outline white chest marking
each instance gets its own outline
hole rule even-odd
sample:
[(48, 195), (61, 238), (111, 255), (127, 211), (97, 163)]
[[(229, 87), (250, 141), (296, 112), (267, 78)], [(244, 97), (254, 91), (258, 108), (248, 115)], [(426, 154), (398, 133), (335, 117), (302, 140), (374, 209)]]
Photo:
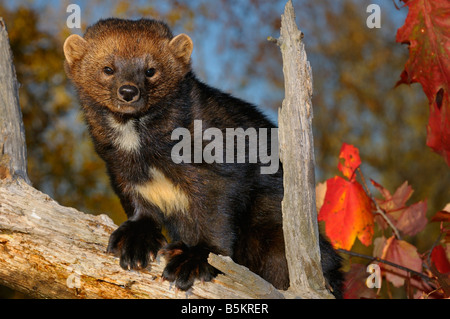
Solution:
[(113, 144), (118, 148), (122, 150), (131, 152), (138, 151), (141, 143), (139, 134), (136, 130), (135, 126), (137, 121), (133, 119), (128, 121), (124, 124), (119, 122), (115, 120), (113, 116), (110, 116), (108, 120), (110, 125), (113, 130)]

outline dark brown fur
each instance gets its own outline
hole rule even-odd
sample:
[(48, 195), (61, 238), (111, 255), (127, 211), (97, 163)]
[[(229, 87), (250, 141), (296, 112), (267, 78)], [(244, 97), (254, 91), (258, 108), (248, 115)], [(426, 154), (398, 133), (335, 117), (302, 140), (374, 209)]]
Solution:
[[(66, 59), (65, 70), (75, 84), (96, 150), (105, 161), (112, 185), (119, 197), (129, 219), (112, 234), (108, 250), (120, 256), (121, 266), (126, 269), (142, 269), (160, 250), (169, 261), (162, 276), (175, 282), (177, 288), (186, 289), (192, 286), (194, 279), (211, 280), (218, 272), (205, 262), (209, 252), (231, 256), (235, 261), (248, 267), (280, 289), (288, 288), (289, 278), (285, 256), (281, 212), (281, 202), (283, 194), (282, 167), (274, 174), (260, 174), (261, 163), (251, 164), (187, 163), (175, 164), (171, 158), (171, 149), (178, 142), (171, 139), (171, 132), (178, 127), (184, 127), (193, 132), (195, 120), (203, 120), (203, 130), (209, 127), (224, 128), (272, 128), (276, 127), (252, 105), (208, 86), (197, 80), (191, 69), (190, 60), (192, 41), (185, 34), (174, 37), (166, 25), (158, 21), (142, 19), (137, 21), (106, 19), (89, 28), (84, 37), (72, 36), (67, 39), (64, 48)], [(339, 270), (340, 260), (329, 244), (321, 236), (322, 262), (324, 273), (336, 296), (340, 296), (341, 276)], [(167, 228), (172, 243), (167, 244), (160, 231), (163, 225)], [(123, 88), (131, 88), (130, 94)]]

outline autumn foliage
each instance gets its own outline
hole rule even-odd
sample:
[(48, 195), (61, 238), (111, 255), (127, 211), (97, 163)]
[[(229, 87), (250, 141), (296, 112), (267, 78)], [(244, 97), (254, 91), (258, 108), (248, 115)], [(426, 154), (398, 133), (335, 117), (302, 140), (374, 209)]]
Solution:
[(450, 167), (450, 67), (450, 0), (402, 0), (410, 8), (404, 25), (397, 32), (396, 41), (409, 45), (410, 57), (398, 83), (410, 84), (416, 82), (420, 83), (428, 99), (430, 114), (427, 129), (427, 145), (444, 157)]
[(358, 149), (350, 145), (344, 144), (339, 157), (342, 161), (339, 164), (338, 168), (344, 174), (345, 178), (337, 176), (326, 181), (326, 191), (319, 217), (319, 221), (334, 221), (326, 223), (326, 232), (332, 243), (335, 248), (351, 249), (357, 237), (364, 245), (370, 245), (372, 241), (374, 221), (370, 199), (366, 194), (361, 184), (356, 181), (356, 170), (361, 163)]
[[(334, 247), (342, 252), (349, 252), (354, 245), (356, 238), (366, 246), (372, 246), (372, 256), (359, 256), (368, 258), (370, 263), (379, 263), (382, 277), (395, 287), (405, 287), (410, 297), (419, 298), (450, 298), (450, 263), (447, 256), (450, 252), (450, 203), (441, 211), (436, 213), (430, 222), (439, 222), (441, 231), (430, 250), (423, 252), (419, 252), (415, 245), (403, 239), (405, 235), (411, 237), (422, 231), (428, 222), (426, 217), (427, 207), (426, 201), (407, 204), (413, 192), (412, 187), (406, 182), (399, 186), (393, 194), (376, 182), (371, 180), (373, 186), (378, 192), (378, 196), (374, 197), (370, 191), (360, 168), (361, 162), (358, 149), (353, 146), (344, 143), (339, 154), (340, 161), (338, 167), (344, 177), (336, 176), (317, 186), (319, 221), (325, 222), (325, 232)], [(361, 276), (362, 269), (357, 266), (348, 275), (346, 298), (358, 298), (364, 295), (365, 286), (361, 284), (361, 280), (354, 280), (356, 276)], [(376, 292), (364, 296), (376, 298)], [(374, 233), (375, 227), (379, 235), (374, 240)]]
[[(427, 217), (427, 199), (409, 204), (413, 190), (406, 180), (393, 193), (372, 179), (367, 183), (360, 167), (361, 163), (359, 151), (356, 147), (344, 143), (340, 151), (338, 167), (343, 176), (336, 176), (317, 186), (318, 221), (324, 222), (325, 232), (334, 247), (342, 253), (368, 260), (367, 264), (379, 264), (384, 286), (388, 285), (387, 294), (391, 296), (389, 286), (404, 288), (406, 296), (410, 298), (450, 298), (450, 204), (446, 205), (441, 211), (429, 214), (435, 215), (428, 221)], [(450, 2), (446, 0), (401, 0), (409, 9), (405, 24), (397, 31), (396, 42), (409, 45), (409, 59), (406, 63), (397, 85), (404, 84), (420, 83), (429, 103), (429, 116), (427, 128), (427, 145), (444, 158), (450, 167)], [(380, 289), (369, 289), (364, 280), (369, 276), (364, 265), (350, 262), (351, 266), (347, 276), (345, 297), (350, 298), (380, 298)], [(414, 238), (430, 223), (438, 223), (440, 232), (434, 240), (433, 244), (424, 251), (418, 251)], [(357, 239), (372, 252), (370, 256), (353, 251)]]

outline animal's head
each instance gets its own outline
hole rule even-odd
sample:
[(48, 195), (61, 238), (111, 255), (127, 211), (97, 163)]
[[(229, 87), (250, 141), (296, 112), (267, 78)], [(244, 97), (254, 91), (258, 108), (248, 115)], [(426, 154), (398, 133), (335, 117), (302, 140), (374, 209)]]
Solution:
[(65, 64), (66, 73), (75, 85), (81, 97), (88, 97), (96, 102), (94, 107), (106, 107), (113, 112), (132, 114), (145, 111), (176, 91), (181, 80), (191, 68), (190, 59), (193, 48), (192, 40), (184, 33), (174, 37), (167, 25), (159, 21), (146, 19), (136, 20), (125, 20), (112, 18), (100, 21), (88, 28), (84, 36), (72, 35), (67, 38), (64, 44)]

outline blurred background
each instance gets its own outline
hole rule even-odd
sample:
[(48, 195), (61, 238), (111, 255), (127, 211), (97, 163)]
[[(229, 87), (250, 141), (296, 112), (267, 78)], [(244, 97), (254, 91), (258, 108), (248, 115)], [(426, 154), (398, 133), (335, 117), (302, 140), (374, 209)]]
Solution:
[[(149, 17), (165, 20), (172, 28), (175, 34), (186, 33), (194, 40), (193, 67), (199, 78), (209, 84), (257, 105), (275, 121), (284, 93), (281, 53), (276, 45), (267, 41), (268, 36), (279, 37), (280, 19), (286, 0), (220, 0), (110, 1), (90, 0), (84, 1), (0, 0), (0, 16), (4, 18), (9, 34), (18, 79), (21, 85), (19, 93), (26, 133), (29, 177), (36, 188), (46, 193), (63, 205), (94, 214), (107, 213), (118, 225), (125, 220), (125, 215), (109, 184), (104, 165), (93, 149), (74, 90), (64, 74), (62, 45), (66, 37), (73, 33), (82, 35), (87, 26), (102, 18), (113, 16), (125, 18)], [(377, 0), (293, 0), (298, 25), (305, 35), (304, 40), (313, 71), (314, 87), (314, 129), (316, 164), (316, 181), (320, 182), (339, 174), (337, 168), (339, 151), (343, 142), (359, 147), (363, 163), (361, 168), (366, 178), (374, 179), (392, 192), (406, 180), (415, 191), (409, 203), (428, 199), (428, 217), (433, 215), (450, 201), (450, 170), (442, 158), (426, 147), (426, 127), (428, 119), (428, 102), (419, 84), (395, 87), (408, 56), (407, 46), (395, 43), (396, 30), (405, 22), (408, 8), (396, 9), (395, 1)], [(436, 225), (430, 225), (410, 241), (422, 252), (429, 248), (435, 239)], [(381, 29), (370, 29), (366, 26), (367, 6), (374, 3), (381, 7)], [(78, 4), (81, 10), (81, 29), (68, 29), (66, 22), (71, 12), (66, 12), (68, 4)], [(0, 296), (21, 296), (1, 287)]]

